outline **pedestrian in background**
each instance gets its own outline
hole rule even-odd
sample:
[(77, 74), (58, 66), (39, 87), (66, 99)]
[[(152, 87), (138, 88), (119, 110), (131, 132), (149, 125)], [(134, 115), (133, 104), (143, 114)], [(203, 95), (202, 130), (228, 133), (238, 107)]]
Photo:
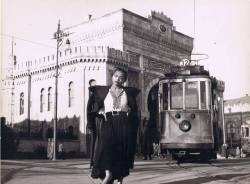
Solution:
[[(94, 103), (95, 98), (95, 94), (94, 96), (93, 92), (89, 91), (89, 98), (87, 106), (87, 113), (88, 113), (87, 117), (88, 125), (90, 126), (91, 124), (91, 127), (89, 127), (88, 126), (88, 131), (90, 135), (90, 168), (94, 167), (93, 166), (94, 152), (96, 140), (97, 135), (96, 134), (96, 129), (95, 114), (91, 112), (95, 107), (95, 101)], [(96, 81), (95, 79), (91, 79), (89, 82), (89, 87), (94, 86), (96, 85)]]
[(47, 158), (51, 160), (53, 159), (53, 142), (51, 138), (48, 138), (47, 149)]
[(144, 157), (143, 160), (147, 160), (149, 157), (150, 161), (152, 159), (153, 149), (153, 144), (152, 127), (152, 123), (150, 123), (150, 121), (146, 118), (144, 118), (143, 123), (143, 135), (142, 152)]
[(102, 184), (113, 183), (114, 180), (118, 180), (118, 184), (122, 184), (123, 178), (129, 175), (129, 170), (133, 168), (136, 143), (136, 139), (139, 120), (138, 118), (137, 111), (136, 96), (140, 93), (138, 89), (130, 87), (124, 87), (123, 85), (127, 78), (127, 72), (120, 68), (115, 68), (112, 77), (112, 86), (91, 86), (89, 89), (93, 95), (89, 100), (87, 109), (88, 121), (87, 128), (95, 132), (96, 136), (94, 153), (93, 154), (93, 166), (91, 174), (92, 178), (99, 178), (102, 180)]
[(59, 158), (64, 160), (65, 158), (65, 150), (63, 144), (64, 143), (59, 143), (58, 148), (58, 154)]

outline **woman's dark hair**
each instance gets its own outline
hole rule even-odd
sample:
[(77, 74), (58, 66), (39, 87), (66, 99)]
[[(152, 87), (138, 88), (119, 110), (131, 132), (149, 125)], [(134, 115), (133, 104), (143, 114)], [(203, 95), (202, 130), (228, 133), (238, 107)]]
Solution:
[(127, 71), (125, 69), (118, 67), (114, 67), (114, 69), (112, 75), (113, 76), (115, 72), (119, 71), (123, 73), (125, 78), (125, 82), (127, 79), (128, 74)]

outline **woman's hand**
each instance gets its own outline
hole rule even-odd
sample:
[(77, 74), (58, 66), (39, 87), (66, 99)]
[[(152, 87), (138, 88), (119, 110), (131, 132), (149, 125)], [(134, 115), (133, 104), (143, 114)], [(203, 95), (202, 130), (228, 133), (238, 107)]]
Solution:
[(107, 121), (106, 112), (105, 114), (104, 110), (101, 110), (97, 113), (103, 116), (105, 121)]

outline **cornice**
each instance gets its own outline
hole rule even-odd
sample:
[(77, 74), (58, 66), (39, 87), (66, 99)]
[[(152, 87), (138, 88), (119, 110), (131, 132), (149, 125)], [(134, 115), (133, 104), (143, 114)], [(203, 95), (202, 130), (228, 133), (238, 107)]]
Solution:
[[(182, 43), (178, 42), (178, 40), (174, 40), (173, 38), (173, 34), (177, 31), (172, 31), (171, 35), (168, 35), (164, 36), (159, 32), (153, 29), (149, 29), (147, 30), (143, 29), (139, 26), (135, 24), (124, 20), (123, 25), (124, 23), (124, 32), (135, 35), (135, 36), (144, 40), (152, 42), (158, 44), (162, 44), (160, 45), (166, 46), (171, 49), (178, 49), (183, 52), (183, 51), (192, 53), (193, 46), (191, 45), (186, 45)], [(185, 34), (180, 34), (180, 35), (189, 39), (191, 39), (190, 37), (183, 35)]]
[[(118, 50), (112, 48), (104, 47), (83, 47), (81, 48), (79, 53), (76, 53), (70, 52), (66, 55), (66, 51), (64, 56), (59, 57), (59, 62), (58, 66), (59, 68), (67, 66), (74, 65), (80, 63), (92, 63), (90, 64), (99, 63), (118, 63), (121, 65), (128, 65), (129, 60), (129, 56), (128, 53)], [(36, 75), (40, 73), (45, 73), (50, 71), (54, 71), (56, 68), (55, 57), (53, 61), (50, 61), (49, 57), (44, 57), (44, 61), (36, 64), (38, 65), (31, 67), (30, 66), (30, 60), (27, 65), (27, 61), (24, 70), (19, 71), (15, 71), (16, 74), (14, 76), (15, 79), (23, 77), (26, 77), (30, 75)], [(45, 63), (46, 64), (47, 62), (47, 65), (41, 65)]]
[[(193, 39), (183, 34), (179, 34), (179, 32), (171, 30), (173, 32), (169, 33), (172, 35), (168, 35), (164, 36), (159, 32), (153, 29), (149, 29), (147, 30), (143, 29), (139, 26), (138, 25), (124, 20), (123, 25), (124, 23), (124, 32), (128, 32), (127, 33), (136, 35), (136, 37), (142, 38), (142, 39), (159, 44), (161, 44), (170, 48), (170, 49), (177, 48), (181, 50), (182, 51), (191, 52), (193, 48), (193, 46), (191, 45), (187, 45), (183, 43), (178, 42), (178, 40), (174, 40), (173, 38), (173, 34), (176, 32), (177, 33), (183, 37), (185, 37), (188, 39)], [(168, 38), (170, 37), (171, 39)]]

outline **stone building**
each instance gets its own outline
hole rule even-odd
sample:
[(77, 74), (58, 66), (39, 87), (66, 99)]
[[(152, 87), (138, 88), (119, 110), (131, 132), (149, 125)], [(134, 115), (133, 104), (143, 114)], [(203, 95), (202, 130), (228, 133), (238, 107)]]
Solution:
[[(80, 140), (80, 144), (79, 148), (81, 152), (86, 152), (87, 148), (86, 143), (86, 106), (89, 94), (88, 89), (90, 80), (95, 78), (97, 85), (110, 85), (113, 66), (119, 66), (128, 70), (128, 78), (127, 85), (139, 88), (141, 92), (138, 98), (139, 110), (141, 119), (149, 115), (149, 109), (156, 96), (154, 92), (154, 87), (165, 72), (170, 70), (171, 66), (179, 64), (182, 58), (190, 58), (193, 47), (193, 38), (176, 31), (172, 20), (162, 13), (152, 11), (150, 16), (146, 18), (124, 9), (122, 9), (97, 18), (92, 18), (80, 24), (66, 28), (63, 30), (72, 33), (69, 37), (71, 43), (71, 47), (68, 51), (63, 45), (60, 49), (59, 60), (58, 107), (58, 136), (73, 138)], [(7, 117), (7, 122), (12, 123), (21, 134), (42, 137), (44, 140), (52, 134), (54, 112), (55, 66), (56, 60), (55, 55), (51, 54), (42, 58), (15, 64), (13, 73), (14, 79), (10, 76), (6, 77), (2, 84), (3, 104), (3, 116)], [(14, 97), (12, 102), (10, 96)], [(14, 86), (11, 84), (14, 80)]]
[(247, 93), (247, 95), (246, 96), (239, 98), (227, 100), (226, 99), (224, 107), (225, 119), (226, 135), (227, 143), (230, 147), (234, 148), (239, 147), (245, 147), (242, 145), (248, 146), (249, 148), (249, 153), (250, 151), (250, 98)]

